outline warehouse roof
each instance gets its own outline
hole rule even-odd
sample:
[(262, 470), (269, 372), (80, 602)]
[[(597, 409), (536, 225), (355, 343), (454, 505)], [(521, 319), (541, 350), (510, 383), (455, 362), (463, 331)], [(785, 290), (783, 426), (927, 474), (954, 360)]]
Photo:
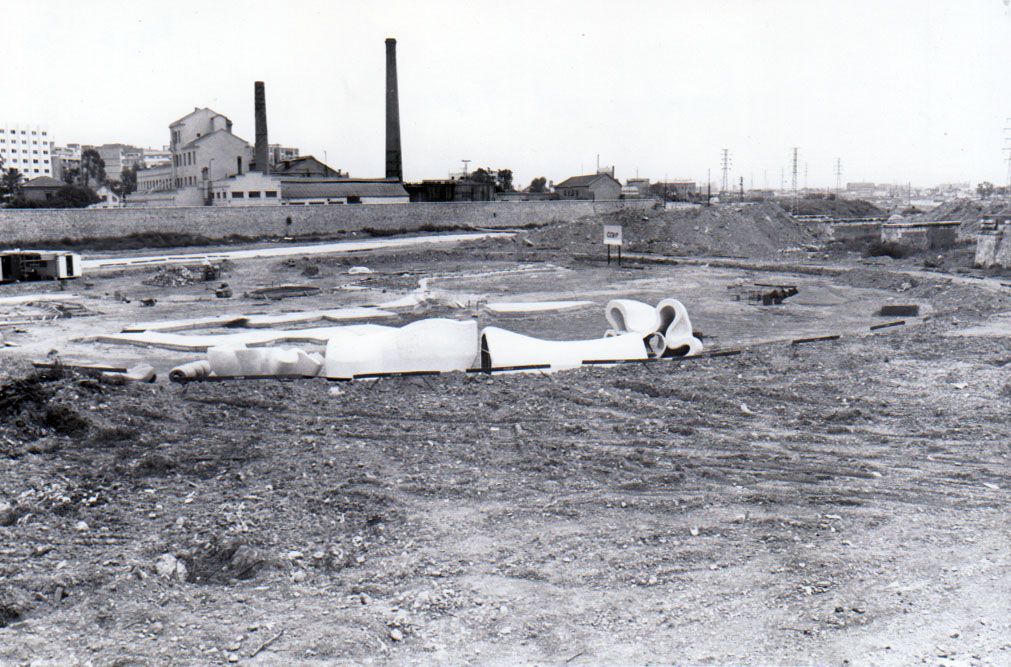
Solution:
[(375, 180), (331, 179), (292, 180), (284, 179), (281, 186), (282, 197), (290, 199), (309, 198), (337, 198), (350, 196), (367, 197), (408, 197), (408, 193), (398, 181)]

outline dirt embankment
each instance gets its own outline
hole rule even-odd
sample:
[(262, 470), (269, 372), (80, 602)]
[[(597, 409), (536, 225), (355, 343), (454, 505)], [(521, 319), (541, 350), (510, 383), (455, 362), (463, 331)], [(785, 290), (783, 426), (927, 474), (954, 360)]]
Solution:
[(797, 200), (795, 209), (793, 199), (780, 199), (776, 202), (787, 211), (795, 210), (797, 215), (813, 215), (828, 216), (834, 218), (864, 218), (885, 217), (887, 213), (868, 201), (856, 199), (829, 198), (820, 196), (816, 197), (808, 196)]
[(992, 217), (999, 214), (1011, 215), (1011, 202), (1006, 198), (995, 198), (983, 201), (966, 199), (957, 199), (943, 203), (916, 219), (926, 221), (962, 221), (958, 233), (961, 238), (974, 237), (979, 229), (979, 223), (982, 219)]
[(624, 251), (670, 255), (700, 255), (746, 257), (774, 257), (786, 250), (814, 244), (819, 240), (811, 230), (793, 218), (776, 204), (758, 204), (728, 204), (687, 209), (643, 212), (623, 211), (570, 223), (558, 223), (515, 239), (513, 243), (530, 244), (540, 248), (560, 250), (571, 254), (586, 253), (603, 253), (603, 225), (623, 225)]

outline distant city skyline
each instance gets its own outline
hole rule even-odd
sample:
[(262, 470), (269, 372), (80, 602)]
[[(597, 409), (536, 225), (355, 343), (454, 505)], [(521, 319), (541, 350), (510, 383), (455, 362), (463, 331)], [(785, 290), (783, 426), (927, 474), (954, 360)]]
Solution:
[(645, 177), (721, 182), (720, 149), (728, 148), (733, 162), (728, 181), (758, 188), (791, 184), (791, 148), (799, 147), (799, 186), (834, 188), (836, 159), (842, 159), (842, 182), (912, 183), (915, 187), (963, 181), (1006, 184), (1011, 89), (1004, 74), (1011, 57), (1011, 8), (1001, 0), (960, 3), (900, 0), (888, 3), (778, 0), (711, 3), (664, 2), (563, 4), (519, 2), (489, 4), (388, 2), (379, 4), (306, 0), (286, 7), (257, 0), (209, 5), (183, 0), (171, 6), (54, 0), (41, 6), (21, 2), (4, 8), (7, 53), (31, 53), (26, 65), (0, 69), (0, 117), (6, 122), (47, 126), (56, 145), (120, 143), (157, 148), (169, 143), (168, 124), (196, 107), (209, 107), (233, 120), (235, 134), (253, 143), (253, 81), (265, 80), (271, 143), (294, 146), (356, 176), (373, 177), (384, 174), (384, 38), (397, 37), (405, 180), (435, 179), (469, 166), (513, 169), (518, 189), (540, 175), (555, 181), (595, 170), (597, 163), (615, 165), (617, 178)]

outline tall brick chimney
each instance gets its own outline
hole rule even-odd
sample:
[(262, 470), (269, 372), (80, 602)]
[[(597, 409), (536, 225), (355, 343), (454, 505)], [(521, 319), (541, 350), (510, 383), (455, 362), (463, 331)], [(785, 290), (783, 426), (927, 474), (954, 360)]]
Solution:
[(266, 175), (270, 173), (268, 134), (267, 125), (264, 82), (257, 80), (254, 84), (255, 141), (255, 160), (257, 170)]
[(386, 47), (386, 178), (403, 181), (398, 91), (396, 53), (396, 40), (388, 37), (385, 41)]

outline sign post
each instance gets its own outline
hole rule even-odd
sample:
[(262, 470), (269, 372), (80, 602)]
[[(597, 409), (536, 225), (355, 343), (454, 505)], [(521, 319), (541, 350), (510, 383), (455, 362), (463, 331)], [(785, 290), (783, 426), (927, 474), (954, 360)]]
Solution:
[(623, 242), (623, 227), (619, 225), (604, 225), (604, 243), (607, 248), (607, 262), (610, 266), (611, 256), (611, 246), (617, 246), (617, 257), (618, 265), (621, 266), (621, 250)]

